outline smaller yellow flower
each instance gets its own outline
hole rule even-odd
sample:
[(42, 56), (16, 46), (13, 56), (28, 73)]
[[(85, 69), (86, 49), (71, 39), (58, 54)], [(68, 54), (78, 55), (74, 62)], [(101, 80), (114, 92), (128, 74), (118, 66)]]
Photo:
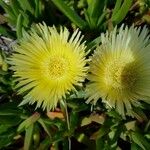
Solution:
[(145, 27), (143, 29), (139, 28), (136, 28), (133, 26), (129, 28), (122, 25), (118, 32), (116, 27), (111, 33), (101, 34), (101, 45), (96, 47), (98, 48), (95, 51), (90, 64), (90, 68), (88, 78), (90, 82), (86, 89), (87, 96), (88, 98), (87, 102), (94, 100), (94, 105), (98, 99), (102, 98), (103, 102), (105, 102), (109, 106), (115, 108), (120, 114), (124, 116), (126, 111), (129, 115), (132, 110), (132, 106), (140, 106), (139, 99), (150, 103), (150, 42), (149, 38), (148, 31)]
[(17, 87), (20, 94), (26, 94), (22, 103), (21, 104), (29, 103), (32, 104), (37, 102), (37, 107), (43, 106), (41, 108), (49, 110), (54, 109), (57, 105), (58, 101), (64, 98), (67, 93), (68, 95), (71, 90), (75, 90), (75, 86), (81, 86), (84, 79), (86, 75), (87, 67), (85, 67), (86, 63), (85, 43), (80, 44), (83, 37), (77, 29), (71, 36), (69, 32), (66, 28), (60, 28), (60, 32), (57, 31), (55, 27), (48, 27), (45, 25), (38, 24), (36, 29), (32, 29), (32, 31), (28, 34), (26, 33), (20, 43), (14, 47), (14, 52), (10, 60), (10, 62), (12, 65), (11, 69), (14, 70), (14, 76), (18, 79), (16, 79), (18, 83), (16, 87)]

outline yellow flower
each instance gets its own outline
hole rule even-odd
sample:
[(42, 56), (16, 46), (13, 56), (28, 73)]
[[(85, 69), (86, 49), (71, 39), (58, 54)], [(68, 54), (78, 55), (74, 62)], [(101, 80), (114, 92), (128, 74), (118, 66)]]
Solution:
[(84, 38), (78, 30), (75, 31), (71, 37), (69, 31), (65, 28), (60, 27), (60, 32), (57, 31), (55, 27), (47, 27), (45, 24), (43, 25), (40, 24), (35, 27), (37, 28), (32, 29), (30, 33), (25, 33), (22, 39), (19, 44), (14, 47), (14, 52), (11, 58), (10, 57), (10, 62), (12, 65), (11, 69), (14, 70), (14, 75), (17, 79), (16, 80), (18, 83), (16, 87), (18, 88), (19, 94), (25, 94), (24, 99), (20, 105), (28, 103), (32, 104), (37, 102), (37, 107), (43, 106), (41, 107), (48, 110), (54, 109), (57, 105), (58, 101), (64, 98), (67, 93), (68, 95), (71, 90), (75, 91), (74, 90), (77, 85), (81, 86), (84, 79), (86, 75), (87, 67), (85, 68), (86, 62), (85, 44), (80, 41)]
[(93, 100), (95, 104), (99, 98), (102, 98), (102, 101), (106, 103), (106, 106), (115, 108), (123, 117), (126, 111), (130, 116), (132, 111), (132, 106), (139, 106), (140, 104), (139, 99), (150, 103), (150, 42), (147, 28), (136, 28), (133, 26), (129, 28), (122, 25), (118, 32), (116, 27), (111, 33), (106, 32), (106, 34), (101, 34), (101, 45), (97, 46), (97, 48), (94, 53), (91, 60), (88, 78), (90, 81), (89, 85), (87, 85), (86, 91), (88, 99), (87, 102), (89, 102)]

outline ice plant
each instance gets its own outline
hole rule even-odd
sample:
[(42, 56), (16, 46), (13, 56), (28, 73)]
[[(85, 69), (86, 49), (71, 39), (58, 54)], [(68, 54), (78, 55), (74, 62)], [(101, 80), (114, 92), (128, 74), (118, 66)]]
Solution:
[(14, 75), (16, 78), (17, 83), (16, 87), (20, 94), (24, 94), (24, 99), (21, 104), (22, 105), (28, 103), (32, 104), (37, 102), (37, 107), (41, 107), (48, 110), (54, 109), (57, 105), (58, 101), (64, 98), (71, 90), (75, 90), (75, 86), (81, 85), (84, 80), (86, 73), (87, 67), (85, 67), (86, 63), (85, 43), (80, 43), (84, 36), (81, 36), (81, 32), (77, 30), (71, 35), (67, 29), (62, 27), (60, 29), (59, 33), (55, 27), (48, 27), (45, 25), (39, 24), (33, 29), (29, 33), (25, 33), (24, 36), (18, 44), (14, 46), (14, 52), (11, 58), (10, 57), (10, 62), (12, 65), (11, 69), (14, 70)]
[(108, 107), (115, 108), (120, 114), (124, 116), (126, 111), (130, 116), (132, 111), (133, 106), (140, 106), (140, 99), (146, 102), (150, 102), (150, 42), (148, 32), (148, 30), (145, 26), (143, 29), (132, 26), (129, 28), (126, 26), (122, 25), (118, 32), (116, 27), (111, 33), (107, 32), (101, 35), (101, 45), (97, 46), (97, 48), (94, 53), (91, 59), (90, 67), (88, 77), (90, 81), (89, 85), (87, 85), (86, 93), (88, 98), (87, 103), (93, 100), (94, 104), (101, 98), (103, 102), (105, 102)]

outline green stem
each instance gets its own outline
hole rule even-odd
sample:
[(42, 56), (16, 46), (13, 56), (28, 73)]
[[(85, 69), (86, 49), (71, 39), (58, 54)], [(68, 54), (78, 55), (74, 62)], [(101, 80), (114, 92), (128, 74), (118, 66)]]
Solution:
[[(66, 118), (68, 129), (69, 131), (70, 129), (70, 125), (68, 111), (66, 101), (65, 102), (65, 110)], [(71, 141), (69, 137), (68, 138), (69, 146), (69, 150), (71, 150)]]
[[(67, 106), (67, 104), (65, 100), (62, 100), (61, 103), (63, 107), (63, 109), (66, 119), (68, 131), (70, 131), (70, 124), (68, 111)], [(68, 137), (68, 141), (69, 145), (68, 144), (69, 150), (71, 150), (71, 141), (70, 137)]]

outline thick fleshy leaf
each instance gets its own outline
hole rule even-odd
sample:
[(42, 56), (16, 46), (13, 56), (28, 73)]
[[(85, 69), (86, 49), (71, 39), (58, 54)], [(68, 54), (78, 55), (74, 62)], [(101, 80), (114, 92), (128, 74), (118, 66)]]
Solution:
[(30, 126), (26, 128), (25, 138), (24, 143), (24, 150), (29, 150), (32, 143), (33, 136), (34, 124), (31, 124)]
[(20, 132), (26, 129), (33, 124), (40, 118), (40, 114), (36, 112), (37, 113), (35, 113), (24, 121), (20, 124), (17, 130), (19, 132)]

